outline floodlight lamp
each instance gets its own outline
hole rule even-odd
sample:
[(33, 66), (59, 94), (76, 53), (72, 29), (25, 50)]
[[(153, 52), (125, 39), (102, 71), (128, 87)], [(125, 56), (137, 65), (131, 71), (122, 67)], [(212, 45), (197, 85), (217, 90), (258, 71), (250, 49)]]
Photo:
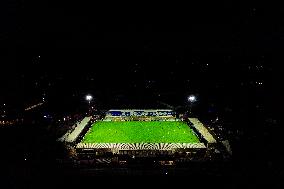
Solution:
[(88, 101), (90, 101), (94, 98), (90, 95), (86, 95), (86, 100)]
[(188, 98), (188, 101), (191, 102), (195, 102), (196, 101), (196, 97), (194, 95), (190, 95)]

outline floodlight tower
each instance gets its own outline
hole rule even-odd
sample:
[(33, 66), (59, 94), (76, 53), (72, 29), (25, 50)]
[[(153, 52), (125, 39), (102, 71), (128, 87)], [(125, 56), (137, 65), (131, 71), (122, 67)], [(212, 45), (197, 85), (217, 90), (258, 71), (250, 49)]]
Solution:
[(92, 95), (88, 95), (90, 94), (86, 95), (85, 99), (88, 101), (89, 104), (89, 106), (93, 98)]
[(187, 100), (189, 103), (189, 113), (191, 114), (193, 104), (197, 101), (197, 99), (195, 95), (189, 95), (187, 99)]
[(93, 101), (93, 96), (89, 94), (85, 96), (85, 98), (88, 102), (88, 107), (89, 115), (91, 112), (91, 105), (90, 107), (91, 103), (92, 99)]

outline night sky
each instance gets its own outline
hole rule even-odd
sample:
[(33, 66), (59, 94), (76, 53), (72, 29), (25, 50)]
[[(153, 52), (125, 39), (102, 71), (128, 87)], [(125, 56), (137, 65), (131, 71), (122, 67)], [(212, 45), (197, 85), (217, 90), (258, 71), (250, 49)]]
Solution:
[[(90, 91), (103, 101), (115, 100), (121, 96), (135, 99), (152, 99), (162, 93), (177, 95), (176, 102), (168, 95), (164, 100), (171, 99), (173, 104), (180, 104), (186, 95), (192, 93), (200, 94), (203, 99), (216, 98), (212, 96), (222, 96), (241, 101), (242, 92), (251, 89), (250, 85), (263, 82), (263, 91), (267, 86), (272, 91), (280, 87), (280, 76), (282, 72), (278, 63), (283, 59), (281, 55), (283, 40), (283, 12), (278, 8), (270, 8), (258, 2), (242, 3), (237, 3), (230, 1), (200, 5), (174, 6), (170, 7), (138, 6), (120, 8), (97, 4), (57, 3), (33, 3), (26, 1), (4, 1), (5, 6), (1, 6), (1, 56), (3, 92), (1, 94), (1, 103), (8, 102), (15, 107), (33, 103), (34, 99), (40, 99), (44, 93), (54, 97), (79, 96)], [(266, 93), (270, 99), (277, 99), (277, 93)]]

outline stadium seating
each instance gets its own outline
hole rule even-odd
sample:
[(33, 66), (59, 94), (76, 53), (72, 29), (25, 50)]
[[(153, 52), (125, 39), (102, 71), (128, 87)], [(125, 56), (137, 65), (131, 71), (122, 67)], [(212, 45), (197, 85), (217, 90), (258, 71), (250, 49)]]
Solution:
[(204, 144), (202, 143), (79, 143), (78, 145), (77, 143), (77, 148), (92, 149), (90, 148), (97, 149), (108, 149), (127, 150), (169, 150), (180, 149), (199, 148), (206, 148)]

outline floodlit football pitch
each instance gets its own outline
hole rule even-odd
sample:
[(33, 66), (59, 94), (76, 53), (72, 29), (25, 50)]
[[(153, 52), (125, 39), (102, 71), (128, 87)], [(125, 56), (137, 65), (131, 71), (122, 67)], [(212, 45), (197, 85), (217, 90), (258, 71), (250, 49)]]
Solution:
[(81, 143), (198, 143), (200, 142), (197, 136), (187, 124), (181, 121), (99, 121), (94, 123), (82, 140)]

